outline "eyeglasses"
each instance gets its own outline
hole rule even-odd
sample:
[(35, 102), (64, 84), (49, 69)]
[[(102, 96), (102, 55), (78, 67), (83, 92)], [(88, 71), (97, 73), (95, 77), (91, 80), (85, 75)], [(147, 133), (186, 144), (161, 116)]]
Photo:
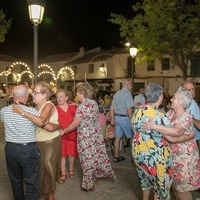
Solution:
[(191, 88), (186, 90), (190, 91), (194, 91), (196, 89), (194, 88)]
[(133, 85), (134, 84), (130, 82), (126, 83), (129, 84), (132, 88)]
[(33, 93), (34, 95), (41, 94), (43, 93), (35, 91)]

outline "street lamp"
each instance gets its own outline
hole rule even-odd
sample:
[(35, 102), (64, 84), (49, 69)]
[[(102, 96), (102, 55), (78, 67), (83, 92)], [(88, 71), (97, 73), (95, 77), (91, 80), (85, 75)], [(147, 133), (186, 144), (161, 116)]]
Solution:
[(34, 86), (37, 82), (37, 78), (38, 64), (38, 27), (41, 22), (42, 22), (43, 18), (45, 2), (44, 0), (27, 0), (29, 13), (30, 20), (33, 24), (34, 40), (33, 46), (34, 46), (33, 60), (34, 74)]
[(137, 54), (137, 48), (133, 47), (132, 46), (129, 50), (129, 52), (132, 58), (132, 77), (133, 91), (133, 95), (134, 93), (134, 81), (135, 67), (135, 58)]

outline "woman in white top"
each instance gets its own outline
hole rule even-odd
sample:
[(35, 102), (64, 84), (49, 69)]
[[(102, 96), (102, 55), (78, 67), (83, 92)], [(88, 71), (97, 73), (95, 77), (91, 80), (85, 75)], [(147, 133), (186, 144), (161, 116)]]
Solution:
[(40, 162), (40, 182), (41, 192), (40, 197), (44, 197), (49, 200), (55, 200), (56, 181), (58, 181), (60, 172), (61, 154), (61, 140), (60, 135), (58, 129), (59, 129), (58, 120), (58, 114), (56, 109), (53, 103), (49, 100), (52, 94), (51, 88), (49, 84), (42, 82), (36, 84), (33, 94), (33, 101), (36, 105), (37, 109), (40, 113), (40, 117), (37, 117), (27, 112), (23, 111), (21, 105), (15, 105), (14, 110), (33, 122), (37, 124), (36, 134), (37, 136), (37, 143), (39, 147), (41, 153)]

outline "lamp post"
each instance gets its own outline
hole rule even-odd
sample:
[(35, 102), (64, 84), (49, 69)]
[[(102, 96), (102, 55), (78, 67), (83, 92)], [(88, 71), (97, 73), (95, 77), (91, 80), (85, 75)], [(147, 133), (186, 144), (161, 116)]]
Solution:
[(34, 51), (33, 52), (33, 59), (34, 77), (34, 86), (37, 82), (38, 66), (38, 27), (41, 22), (42, 22), (43, 18), (45, 2), (44, 0), (27, 0), (29, 13), (30, 20), (33, 24), (34, 41), (33, 44)]
[(137, 48), (133, 47), (132, 46), (129, 50), (129, 52), (132, 58), (132, 77), (133, 91), (133, 95), (134, 93), (134, 81), (135, 67), (135, 57), (137, 54)]

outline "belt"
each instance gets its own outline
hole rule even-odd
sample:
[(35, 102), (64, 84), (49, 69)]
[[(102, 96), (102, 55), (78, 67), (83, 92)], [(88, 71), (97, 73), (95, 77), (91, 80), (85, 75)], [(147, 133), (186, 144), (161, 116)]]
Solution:
[(22, 143), (16, 143), (10, 142), (6, 142), (7, 144), (16, 145), (24, 146), (36, 144), (36, 142)]
[(115, 116), (128, 117), (128, 115), (119, 114), (115, 114)]

